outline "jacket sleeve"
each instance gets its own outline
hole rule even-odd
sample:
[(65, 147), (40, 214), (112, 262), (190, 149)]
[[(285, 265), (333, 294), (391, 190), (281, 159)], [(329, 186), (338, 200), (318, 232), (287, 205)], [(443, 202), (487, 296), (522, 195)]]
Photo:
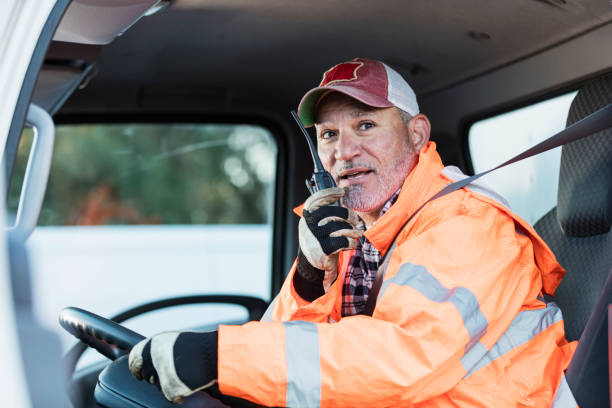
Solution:
[[(293, 277), (296, 272), (297, 259), (293, 265), (283, 284), (279, 293), (273, 300), (268, 309), (262, 318), (262, 321), (271, 321), (280, 322), (294, 320), (305, 320), (313, 322), (328, 322), (334, 308), (337, 296), (341, 295), (342, 285), (342, 272), (325, 294), (311, 302), (303, 299), (296, 290), (293, 283)], [(341, 255), (339, 263), (339, 270), (343, 270)]]
[[(516, 231), (513, 219), (488, 204), (463, 209), (453, 216), (423, 227), (421, 231), (400, 242), (391, 256), (374, 315), (347, 317), (334, 324), (326, 323), (315, 311), (311, 315), (301, 311), (308, 307), (294, 305), (295, 312), (276, 317), (303, 321), (252, 323), (241, 326), (221, 326), (219, 334), (219, 384), (222, 392), (271, 406), (407, 406), (443, 394), (455, 386), (498, 339), (525, 303), (535, 304), (542, 285), (529, 237)], [(284, 288), (280, 299), (292, 296), (290, 288)]]

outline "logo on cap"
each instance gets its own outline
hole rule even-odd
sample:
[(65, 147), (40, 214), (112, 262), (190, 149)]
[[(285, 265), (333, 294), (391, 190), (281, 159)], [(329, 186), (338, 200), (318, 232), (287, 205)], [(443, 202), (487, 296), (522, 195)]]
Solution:
[(362, 62), (344, 62), (333, 67), (328, 70), (323, 74), (323, 78), (319, 86), (321, 87), (329, 85), (333, 83), (340, 82), (344, 82), (353, 81), (357, 79), (357, 71), (365, 64)]

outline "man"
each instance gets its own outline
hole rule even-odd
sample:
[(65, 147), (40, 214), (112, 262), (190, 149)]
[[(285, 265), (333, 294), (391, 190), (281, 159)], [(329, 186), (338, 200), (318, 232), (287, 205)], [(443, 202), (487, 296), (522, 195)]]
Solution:
[[(564, 273), (552, 253), (531, 227), (509, 210), (500, 197), (480, 185), (462, 189), (422, 205), (446, 185), (461, 176), (455, 168), (444, 168), (430, 138), (430, 122), (419, 110), (414, 92), (401, 76), (381, 62), (358, 58), (327, 70), (320, 85), (307, 93), (300, 103), (299, 114), (304, 124), (316, 126), (318, 150), (325, 167), (339, 186), (312, 194), (300, 210), (298, 257), (281, 290), (263, 320), (240, 326), (221, 326), (218, 333), (163, 333), (138, 344), (130, 353), (130, 369), (134, 375), (158, 384), (168, 399), (177, 400), (218, 381), (221, 392), (269, 406), (417, 406), (453, 407), (576, 406), (563, 375), (576, 345), (566, 343), (561, 312), (553, 303), (545, 304), (542, 293), (553, 294)], [(386, 271), (372, 316), (364, 314), (379, 267)]]

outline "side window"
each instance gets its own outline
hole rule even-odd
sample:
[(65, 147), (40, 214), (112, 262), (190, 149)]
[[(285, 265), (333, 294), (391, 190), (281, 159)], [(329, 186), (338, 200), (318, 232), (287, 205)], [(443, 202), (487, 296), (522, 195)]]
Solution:
[[(140, 304), (174, 296), (201, 294), (242, 294), (269, 300), (271, 283), (272, 224), (277, 152), (275, 140), (266, 128), (249, 125), (200, 124), (127, 124), (60, 125), (56, 127), (55, 150), (45, 199), (38, 226), (27, 243), (31, 253), (37, 311), (44, 322), (55, 329), (59, 311), (66, 306), (78, 306), (108, 317)], [(205, 312), (188, 311), (189, 318), (183, 322), (179, 312), (156, 314), (154, 325), (134, 327), (144, 334), (214, 322), (241, 319), (245, 313), (241, 308), (216, 306)], [(32, 133), (26, 130), (23, 135), (8, 200), (9, 206), (15, 211)]]
[[(577, 92), (573, 92), (477, 122), (470, 127), (468, 137), (469, 149), (474, 170), (477, 173), (491, 168), (546, 139), (564, 128), (570, 105)], [(513, 211), (532, 225), (556, 205), (561, 149), (557, 148), (550, 151), (503, 168), (483, 177), (484, 182), (507, 199)]]

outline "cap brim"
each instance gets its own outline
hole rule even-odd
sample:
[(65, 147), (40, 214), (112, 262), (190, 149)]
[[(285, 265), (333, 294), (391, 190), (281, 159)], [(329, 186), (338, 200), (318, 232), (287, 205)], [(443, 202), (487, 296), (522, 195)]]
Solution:
[(395, 106), (386, 99), (363, 90), (352, 86), (334, 85), (335, 86), (319, 87), (313, 88), (304, 95), (298, 107), (298, 115), (305, 127), (314, 126), (316, 109), (322, 95), (327, 92), (336, 91), (351, 97), (369, 106), (382, 108)]

